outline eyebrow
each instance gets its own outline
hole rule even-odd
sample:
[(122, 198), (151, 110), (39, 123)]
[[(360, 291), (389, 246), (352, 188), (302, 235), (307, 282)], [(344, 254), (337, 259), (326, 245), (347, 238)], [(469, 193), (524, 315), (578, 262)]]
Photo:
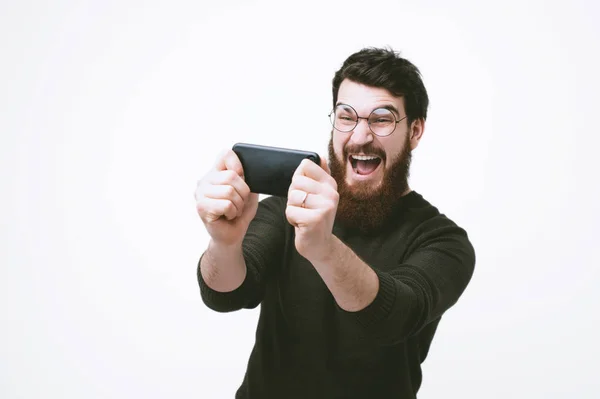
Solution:
[(376, 108), (381, 108), (386, 109), (394, 113), (395, 113), (396, 117), (400, 117), (400, 114), (398, 110), (395, 106), (391, 105), (385, 105)]
[[(400, 117), (400, 113), (396, 107), (390, 104), (386, 104), (386, 105), (379, 106), (373, 109), (371, 112), (375, 109), (386, 109), (394, 113), (396, 117)], [(351, 107), (349, 104), (344, 103), (340, 101), (339, 100), (336, 104), (336, 107), (340, 105), (350, 106)]]

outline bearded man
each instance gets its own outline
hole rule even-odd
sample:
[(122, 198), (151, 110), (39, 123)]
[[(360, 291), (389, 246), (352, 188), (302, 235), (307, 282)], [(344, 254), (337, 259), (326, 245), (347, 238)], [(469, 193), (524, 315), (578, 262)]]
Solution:
[(391, 49), (366, 48), (348, 57), (333, 78), (332, 132), (328, 148), (329, 164), (305, 160), (297, 167), (286, 198), (271, 196), (260, 201), (244, 182), (242, 165), (233, 150), (225, 153), (197, 186), (195, 194), (198, 213), (211, 238), (198, 263), (197, 276), (203, 302), (217, 312), (229, 312), (261, 305), (255, 344), (250, 356), (245, 376), (235, 395), (237, 399), (294, 398), (416, 398), (422, 379), (421, 367), (443, 314), (457, 302), (472, 278), (476, 256), (466, 232), (408, 185), (411, 153), (423, 138), (429, 98), (418, 68)]

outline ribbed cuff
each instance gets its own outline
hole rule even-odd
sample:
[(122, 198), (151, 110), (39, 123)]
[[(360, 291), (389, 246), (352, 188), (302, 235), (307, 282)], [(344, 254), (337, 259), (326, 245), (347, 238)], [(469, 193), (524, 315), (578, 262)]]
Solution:
[(387, 274), (374, 269), (379, 279), (379, 290), (373, 302), (363, 309), (356, 312), (346, 312), (354, 317), (359, 325), (364, 328), (368, 328), (380, 322), (388, 317), (393, 307), (396, 297), (396, 289), (394, 279)]
[(221, 292), (214, 290), (207, 285), (201, 273), (200, 265), (204, 253), (200, 258), (197, 268), (197, 277), (202, 299), (208, 307), (216, 311), (223, 312), (227, 312), (241, 309), (245, 305), (244, 301), (247, 296), (246, 292), (248, 291), (249, 281), (251, 278), (248, 271), (244, 280), (241, 285), (232, 291), (226, 292)]

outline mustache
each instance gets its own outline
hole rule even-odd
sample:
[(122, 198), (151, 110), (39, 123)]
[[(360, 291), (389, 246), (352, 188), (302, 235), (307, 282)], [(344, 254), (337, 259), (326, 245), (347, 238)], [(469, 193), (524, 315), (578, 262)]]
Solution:
[(357, 145), (349, 144), (345, 146), (343, 151), (345, 160), (349, 157), (350, 153), (359, 153), (372, 154), (377, 156), (383, 160), (381, 161), (386, 161), (386, 156), (385, 151), (381, 148), (375, 146), (372, 142), (365, 145)]

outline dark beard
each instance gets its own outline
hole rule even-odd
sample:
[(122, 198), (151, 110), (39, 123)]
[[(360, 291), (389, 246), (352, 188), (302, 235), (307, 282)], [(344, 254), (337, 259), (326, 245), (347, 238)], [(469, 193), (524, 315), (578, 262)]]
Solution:
[[(344, 147), (342, 163), (334, 152), (332, 139), (331, 138), (328, 147), (331, 173), (337, 182), (338, 186), (339, 199), (336, 220), (346, 228), (355, 229), (366, 235), (380, 230), (390, 218), (396, 205), (409, 188), (408, 183), (410, 166), (412, 157), (410, 146), (410, 139), (407, 135), (402, 151), (392, 162), (391, 166), (385, 169), (382, 183), (377, 190), (357, 186), (350, 188), (346, 182), (346, 164), (350, 150)], [(384, 163), (386, 154), (380, 149), (368, 145), (359, 149), (353, 147), (352, 152), (362, 151), (366, 153), (374, 153), (381, 157)]]

